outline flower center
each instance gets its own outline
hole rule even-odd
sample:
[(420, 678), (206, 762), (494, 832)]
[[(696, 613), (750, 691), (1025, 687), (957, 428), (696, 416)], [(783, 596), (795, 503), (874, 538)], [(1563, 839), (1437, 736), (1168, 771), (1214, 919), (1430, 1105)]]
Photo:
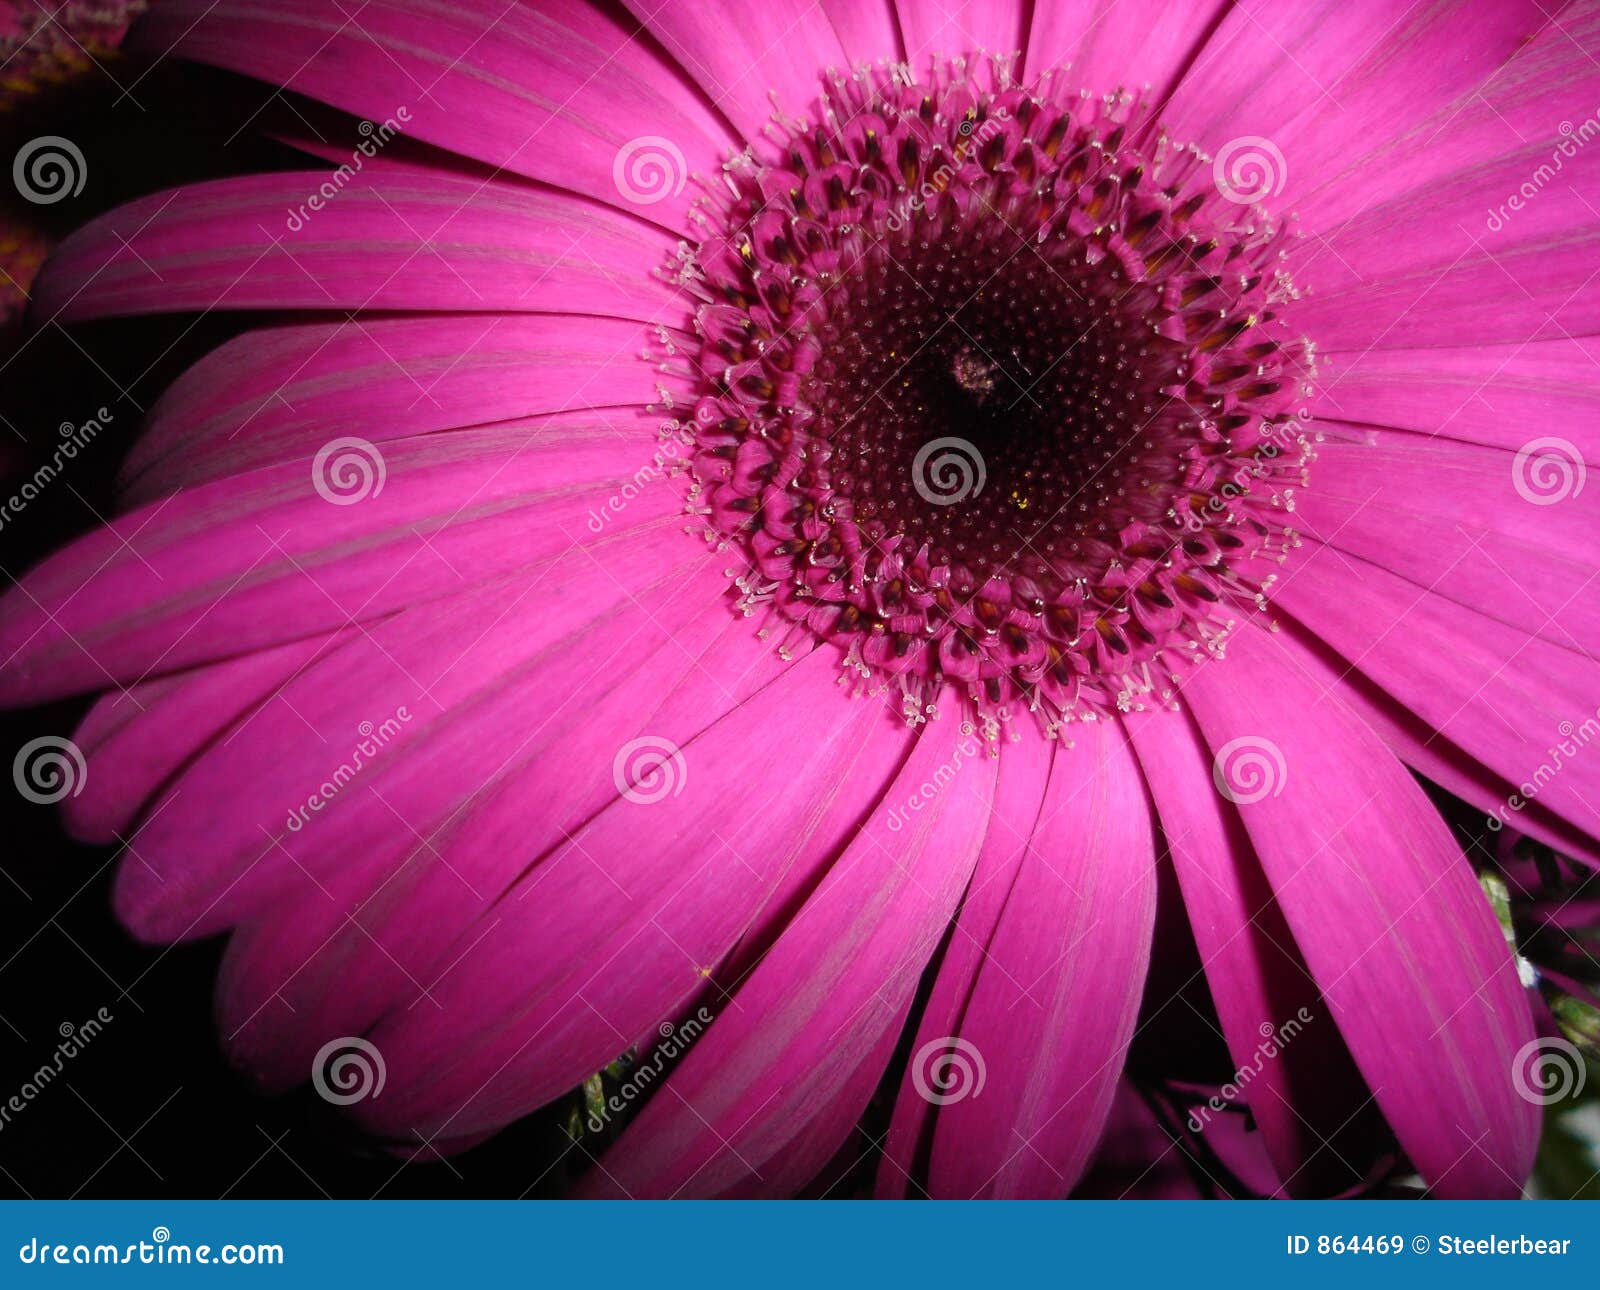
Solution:
[(1295, 291), (1278, 268), (1283, 232), (1261, 211), (1218, 188), (1202, 153), (1176, 143), (1128, 96), (1066, 97), (1051, 77), (1028, 88), (1011, 83), (1003, 65), (955, 63), (918, 85), (903, 68), (864, 69), (829, 85), (814, 121), (783, 126), (777, 151), (731, 162), (706, 236), (681, 280), (699, 296), (692, 504), (719, 542), (743, 549), (750, 569), (737, 579), (740, 605), (842, 645), (851, 668), (871, 685), (897, 687), (912, 721), (928, 716), (952, 692), (989, 726), (1020, 703), (1053, 730), (1063, 721), (1170, 699), (1183, 666), (1217, 651), (1241, 613), (1261, 611), (1277, 565), (1298, 542), (1284, 521), (1312, 455), (1297, 410), (1309, 388), (1311, 350), (1278, 316)]

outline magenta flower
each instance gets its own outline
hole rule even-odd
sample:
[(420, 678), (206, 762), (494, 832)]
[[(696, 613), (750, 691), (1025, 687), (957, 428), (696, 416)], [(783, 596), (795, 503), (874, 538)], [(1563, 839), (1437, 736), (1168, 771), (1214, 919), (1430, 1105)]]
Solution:
[[(115, 905), (133, 934), (155, 943), (229, 933), (218, 1025), (234, 1061), (267, 1091), (310, 1078), (370, 1132), (402, 1150), (466, 1147), (590, 1080), (594, 1195), (783, 1194), (826, 1186), (873, 1144), (852, 1136), (874, 1107), (882, 1195), (1062, 1196), (1156, 1123), (1125, 1094), (1145, 1046), (1200, 1091), (1172, 1114), (1268, 1193), (1336, 1192), (1394, 1149), (1441, 1196), (1516, 1195), (1537, 1145), (1540, 1109), (1517, 1068), (1537, 1041), (1514, 955), (1459, 843), (1412, 772), (1586, 864), (1600, 859), (1600, 753), (1529, 782), (1559, 724), (1592, 719), (1599, 697), (1594, 491), (1600, 70), (1594, 5), (772, 0), (588, 4), (584, 0), (177, 0), (134, 33), (152, 49), (223, 67), (340, 110), (330, 138), (322, 117), (290, 141), (339, 167), (245, 177), (159, 194), (109, 214), (72, 237), (35, 293), (39, 319), (220, 310), (272, 312), (183, 375), (152, 411), (122, 474), (123, 510), (9, 592), (0, 626), (0, 696), (9, 704), (103, 692), (72, 739), (87, 763), (66, 816), (82, 839), (128, 842)], [(1197, 1021), (1222, 1067), (1199, 1079), (1175, 1065)], [(590, 1078), (638, 1050), (621, 1090)]]

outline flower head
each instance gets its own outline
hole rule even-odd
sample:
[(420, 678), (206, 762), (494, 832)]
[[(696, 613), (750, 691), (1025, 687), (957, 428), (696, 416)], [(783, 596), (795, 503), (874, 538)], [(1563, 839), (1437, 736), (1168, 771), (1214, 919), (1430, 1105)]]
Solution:
[(462, 1149), (563, 1098), (591, 1194), (784, 1194), (858, 1179), (852, 1133), (864, 1127), (880, 1194), (1041, 1196), (1102, 1189), (1163, 1141), (1220, 1193), (1347, 1193), (1413, 1168), (1438, 1195), (1515, 1195), (1530, 1171), (1541, 1111), (1516, 1072), (1534, 1025), (1513, 952), (1457, 838), (1416, 776), (1587, 866), (1599, 860), (1595, 752), (1539, 771), (1547, 731), (1596, 711), (1593, 490), (1581, 489), (1600, 401), (1591, 272), (1600, 154), (1557, 125), (1593, 111), (1595, 8), (1243, 4), (667, 3), (372, 0), (354, 17), (319, 0), (176, 0), (149, 17), (141, 39), (335, 107), (349, 128), (291, 140), (333, 167), (198, 184), (114, 211), (74, 235), (43, 272), (35, 308), (56, 322), (153, 312), (272, 311), (175, 382), (127, 457), (119, 515), (31, 572), (3, 601), (0, 697), (13, 704), (99, 692), (74, 741), (86, 767), (61, 809), (82, 838), (131, 840), (113, 898), (132, 931), (158, 943), (229, 931), (219, 1025), (234, 1062), (269, 1091), (315, 1080), (367, 1132), (419, 1155)]

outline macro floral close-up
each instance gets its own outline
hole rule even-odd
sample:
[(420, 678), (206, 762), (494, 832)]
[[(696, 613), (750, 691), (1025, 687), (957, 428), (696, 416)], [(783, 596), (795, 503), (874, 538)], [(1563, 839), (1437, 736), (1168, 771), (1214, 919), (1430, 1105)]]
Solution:
[[(170, 1119), (209, 1077), (256, 1133), (214, 1190), (269, 1155), (291, 1188), (327, 1192), (298, 1142), (428, 1193), (637, 1198), (1587, 1197), (1599, 1194), (1600, 891), (1600, 489), (1585, 478), (1600, 443), (1600, 5), (1583, 0), (156, 0), (98, 11), (78, 57), (97, 99), (5, 123), (28, 276), (6, 282), (27, 308), (7, 339), (0, 519), (0, 685), (19, 826), (63, 835), (11, 853), (5, 997), (78, 971), (95, 985), (8, 1021), (20, 1071), (87, 1067), (106, 1046), (176, 1086)], [(0, 1145), (101, 1104), (32, 1082)], [(135, 1170), (157, 1107), (131, 1102), (102, 1120)], [(77, 7), (19, 3), (14, 59)], [(219, 1067), (187, 1076), (155, 1025)], [(84, 1168), (12, 1184), (70, 1193)]]

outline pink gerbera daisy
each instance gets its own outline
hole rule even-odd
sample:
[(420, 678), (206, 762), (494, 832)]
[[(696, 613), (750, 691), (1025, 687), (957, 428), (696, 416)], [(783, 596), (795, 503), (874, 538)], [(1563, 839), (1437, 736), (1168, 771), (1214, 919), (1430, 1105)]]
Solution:
[[(1555, 731), (1593, 718), (1597, 701), (1594, 492), (1581, 488), (1596, 425), (1597, 8), (1592, 4), (854, 0), (525, 0), (175, 0), (148, 16), (135, 39), (326, 104), (291, 141), (339, 167), (199, 183), (124, 206), (75, 234), (45, 267), (33, 307), (59, 323), (157, 312), (272, 311), (171, 386), (125, 462), (121, 514), (33, 570), (3, 601), (0, 698), (16, 705), (102, 691), (68, 746), (87, 766), (63, 804), (76, 836), (128, 843), (114, 898), (125, 926), (153, 943), (230, 933), (217, 1010), (231, 1059), (266, 1091), (313, 1079), (368, 1132), (405, 1150), (456, 1151), (582, 1086), (592, 1195), (774, 1195), (827, 1187), (874, 1144), (881, 1195), (1058, 1196), (1124, 1169), (1185, 1134), (1250, 1191), (1346, 1191), (1402, 1161), (1440, 1196), (1516, 1195), (1530, 1171), (1541, 1115), (1524, 1068), (1540, 1047), (1515, 955), (1458, 841), (1415, 775), (1584, 864), (1600, 860), (1596, 757), (1527, 783)], [(1236, 1075), (1176, 1098), (1195, 1021)], [(1147, 1060), (1174, 1077), (1160, 1100), (1132, 1095)]]

